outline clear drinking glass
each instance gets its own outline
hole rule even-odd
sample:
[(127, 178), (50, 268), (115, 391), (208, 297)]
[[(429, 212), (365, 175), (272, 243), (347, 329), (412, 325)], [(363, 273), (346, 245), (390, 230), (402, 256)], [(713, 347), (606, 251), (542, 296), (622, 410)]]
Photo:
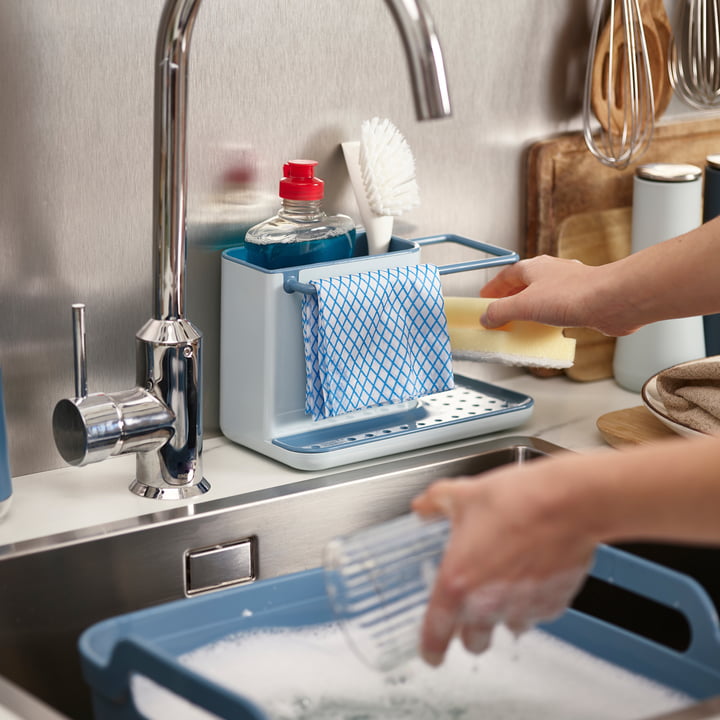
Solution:
[(411, 513), (333, 540), (324, 549), (324, 567), (327, 591), (330, 602), (351, 646), (359, 657), (372, 667), (384, 671), (391, 670), (417, 654), (422, 623), (430, 593), (449, 533), (449, 522), (444, 519), (425, 520)]

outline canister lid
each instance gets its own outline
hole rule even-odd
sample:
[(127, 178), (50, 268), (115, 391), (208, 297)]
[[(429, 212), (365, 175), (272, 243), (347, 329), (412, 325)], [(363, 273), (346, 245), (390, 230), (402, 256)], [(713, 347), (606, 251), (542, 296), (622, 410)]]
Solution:
[(720, 154), (714, 154), (706, 156), (706, 164), (714, 169), (720, 169)]
[(694, 165), (688, 164), (653, 163), (640, 166), (636, 169), (636, 176), (641, 179), (660, 182), (687, 182), (694, 181), (700, 178), (702, 174), (702, 169)]

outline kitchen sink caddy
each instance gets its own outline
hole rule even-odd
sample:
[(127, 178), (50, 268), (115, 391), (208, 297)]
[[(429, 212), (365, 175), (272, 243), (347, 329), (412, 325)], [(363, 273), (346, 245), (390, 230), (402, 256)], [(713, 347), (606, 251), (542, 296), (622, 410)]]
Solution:
[(244, 246), (224, 251), (222, 259), (220, 395), (220, 424), (223, 434), (231, 440), (291, 466), (310, 470), (326, 468), (516, 427), (529, 418), (533, 404), (531, 397), (455, 374), (455, 389), (410, 401), (365, 409), (316, 421), (305, 414), (305, 359), (301, 320), (301, 295), (312, 290), (311, 280), (419, 264), (422, 248), (443, 243), (473, 251), (474, 259), (440, 266), (440, 276), (515, 263), (517, 253), (455, 235), (443, 235), (411, 240), (392, 238), (388, 253), (368, 256), (365, 233), (358, 233), (354, 256), (348, 259), (273, 270), (248, 263)]
[[(236, 688), (231, 689), (180, 662), (179, 656), (226, 637), (263, 628), (290, 628), (331, 622), (334, 618), (327, 596), (321, 567), (195, 598), (177, 601), (99, 622), (82, 633), (79, 644), (84, 676), (92, 691), (95, 720), (129, 720), (141, 717), (131, 689), (131, 676), (142, 676), (214, 715), (235, 720), (266, 720), (267, 714), (245, 695), (240, 671)], [(637, 674), (698, 701), (720, 693), (720, 635), (715, 608), (700, 584), (687, 576), (615, 548), (599, 546), (591, 573), (594, 577), (679, 612), (687, 619), (691, 634), (690, 646), (682, 652), (578, 610), (569, 609), (557, 620), (541, 627), (547, 632), (618, 667)]]

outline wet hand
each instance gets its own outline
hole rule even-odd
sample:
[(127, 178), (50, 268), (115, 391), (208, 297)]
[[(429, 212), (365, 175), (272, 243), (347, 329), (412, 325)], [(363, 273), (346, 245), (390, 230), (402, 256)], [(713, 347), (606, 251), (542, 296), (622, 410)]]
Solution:
[(413, 509), (423, 515), (443, 514), (451, 520), (451, 535), (430, 599), (422, 631), (421, 654), (430, 665), (440, 664), (453, 637), (459, 635), (466, 649), (474, 653), (483, 652), (489, 645), (493, 628), (502, 622), (514, 632), (520, 633), (540, 622), (555, 618), (565, 610), (583, 583), (592, 558), (595, 543), (576, 531), (573, 521), (566, 522), (554, 512), (551, 493), (546, 497), (541, 484), (531, 480), (529, 475), (542, 474), (541, 460), (527, 466), (532, 472), (506, 469), (471, 478), (443, 481), (435, 484), (414, 500)]

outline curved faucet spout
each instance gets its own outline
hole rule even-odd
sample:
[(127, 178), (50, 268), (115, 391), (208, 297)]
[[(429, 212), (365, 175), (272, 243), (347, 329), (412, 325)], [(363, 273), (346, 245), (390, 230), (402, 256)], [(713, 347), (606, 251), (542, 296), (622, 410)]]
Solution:
[[(184, 317), (185, 287), (186, 143), (187, 78), (189, 48), (193, 24), (202, 0), (168, 0), (164, 8), (157, 37), (155, 79), (154, 255), (155, 259), (154, 319), (169, 320)], [(450, 116), (451, 111), (447, 82), (440, 43), (433, 22), (424, 0), (385, 0), (395, 19), (404, 41), (414, 93), (417, 117), (421, 120)]]
[(442, 52), (439, 39), (435, 29), (433, 20), (423, 0), (386, 0), (395, 18), (403, 38), (415, 97), (417, 119), (423, 120), (447, 117), (451, 115), (451, 106)]
[(158, 320), (171, 320), (184, 317), (186, 248), (185, 242), (186, 194), (186, 135), (188, 67), (191, 33), (201, 0), (168, 0), (161, 16), (156, 45), (155, 70), (153, 228), (154, 234), (155, 290), (154, 318)]

